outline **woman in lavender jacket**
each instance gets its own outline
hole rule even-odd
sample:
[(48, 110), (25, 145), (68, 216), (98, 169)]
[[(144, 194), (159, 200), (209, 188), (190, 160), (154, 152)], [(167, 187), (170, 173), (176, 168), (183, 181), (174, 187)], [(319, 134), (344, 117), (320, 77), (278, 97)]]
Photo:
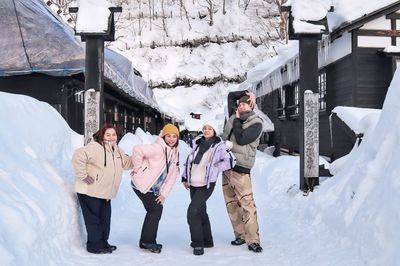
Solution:
[(192, 150), (189, 154), (186, 161), (182, 179), (183, 184), (185, 188), (190, 190), (191, 201), (187, 211), (187, 220), (189, 225), (191, 237), (191, 245), (194, 255), (200, 255), (204, 254), (204, 247), (213, 247), (213, 240), (209, 218), (207, 212), (206, 202), (211, 195), (213, 191), (218, 177), (222, 171), (228, 170), (233, 168), (236, 162), (235, 158), (223, 140), (217, 135), (218, 131), (218, 126), (215, 120), (204, 123), (202, 130), (203, 134), (192, 141)]

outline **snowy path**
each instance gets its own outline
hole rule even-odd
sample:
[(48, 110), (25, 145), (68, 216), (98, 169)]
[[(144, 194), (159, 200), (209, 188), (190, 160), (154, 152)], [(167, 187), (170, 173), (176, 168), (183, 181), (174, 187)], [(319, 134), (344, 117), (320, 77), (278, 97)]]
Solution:
[(245, 245), (239, 247), (231, 246), (229, 242), (234, 238), (230, 223), (225, 209), (220, 179), (213, 194), (208, 203), (208, 210), (212, 224), (215, 247), (210, 249), (206, 249), (204, 256), (194, 256), (189, 246), (190, 240), (188, 227), (186, 221), (186, 210), (189, 200), (188, 192), (184, 189), (178, 181), (166, 203), (158, 234), (158, 242), (164, 245), (163, 249), (161, 254), (153, 254), (140, 249), (137, 245), (144, 215), (144, 210), (141, 203), (130, 189), (128, 177), (125, 176), (119, 195), (113, 202), (112, 228), (110, 242), (118, 246), (118, 250), (111, 255), (92, 255), (85, 252), (83, 247), (67, 259), (73, 265), (199, 265), (281, 265), (363, 265), (356, 253), (349, 242), (331, 235), (321, 224), (312, 226), (309, 221), (300, 218), (295, 209), (296, 204), (290, 204), (299, 198), (290, 201), (289, 197), (300, 197), (298, 194), (289, 196), (285, 193), (280, 197), (272, 200), (267, 192), (267, 181), (256, 172), (253, 183), (256, 202), (258, 209), (261, 239), (264, 253), (256, 254), (249, 251)]

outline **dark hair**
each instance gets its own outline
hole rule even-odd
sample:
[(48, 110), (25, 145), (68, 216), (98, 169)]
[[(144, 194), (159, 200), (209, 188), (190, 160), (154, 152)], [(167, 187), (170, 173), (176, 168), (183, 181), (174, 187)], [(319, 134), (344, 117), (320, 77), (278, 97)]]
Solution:
[(101, 144), (103, 144), (103, 140), (106, 130), (111, 128), (115, 130), (117, 137), (119, 136), (117, 128), (110, 124), (103, 124), (103, 125), (97, 132), (93, 134), (93, 139), (97, 142)]

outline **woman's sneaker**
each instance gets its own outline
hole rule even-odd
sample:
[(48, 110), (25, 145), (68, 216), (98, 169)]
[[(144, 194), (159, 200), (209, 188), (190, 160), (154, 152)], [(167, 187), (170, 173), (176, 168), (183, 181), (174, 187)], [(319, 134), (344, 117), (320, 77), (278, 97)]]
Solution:
[(140, 248), (148, 250), (153, 253), (160, 253), (162, 248), (162, 245), (160, 244), (144, 243), (140, 243), (139, 246)]
[(237, 246), (242, 245), (246, 243), (244, 239), (240, 238), (236, 238), (235, 240), (231, 241), (231, 245), (233, 245)]
[(96, 250), (93, 250), (89, 251), (88, 249), (88, 252), (96, 254), (107, 254), (112, 253), (112, 250), (106, 247)]
[(107, 243), (106, 246), (106, 248), (110, 249), (111, 251), (115, 251), (117, 248), (117, 246), (113, 245), (111, 245)]
[(204, 253), (204, 248), (202, 247), (195, 247), (193, 250), (193, 254), (196, 255), (203, 255)]
[(259, 253), (263, 251), (262, 247), (257, 243), (253, 243), (249, 245), (248, 244), (248, 248), (251, 252), (252, 251), (256, 253)]

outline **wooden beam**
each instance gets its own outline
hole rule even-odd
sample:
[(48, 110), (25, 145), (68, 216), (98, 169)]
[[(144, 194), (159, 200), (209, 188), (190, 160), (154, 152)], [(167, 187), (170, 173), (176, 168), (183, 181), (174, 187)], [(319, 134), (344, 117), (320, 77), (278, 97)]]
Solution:
[(358, 36), (371, 36), (388, 37), (400, 37), (400, 30), (376, 30), (364, 29), (360, 29), (358, 32)]
[(385, 16), (387, 17), (385, 18), (390, 19), (399, 19), (400, 21), (400, 13), (392, 13)]

